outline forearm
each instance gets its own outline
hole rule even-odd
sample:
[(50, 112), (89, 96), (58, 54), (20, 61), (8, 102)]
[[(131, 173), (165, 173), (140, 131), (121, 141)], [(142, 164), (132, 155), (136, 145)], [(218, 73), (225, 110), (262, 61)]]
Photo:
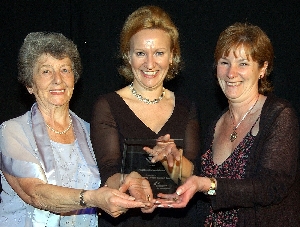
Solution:
[(194, 167), (193, 163), (183, 156), (182, 157), (182, 169), (181, 174), (182, 178), (182, 182), (185, 182), (187, 178), (193, 175), (194, 171)]
[(64, 187), (57, 186), (45, 183), (38, 179), (32, 178), (16, 178), (6, 173), (4, 173), (5, 178), (20, 197), (25, 202), (37, 208), (50, 211), (54, 213), (63, 213), (85, 208), (80, 205), (80, 195), (81, 189), (76, 189)]

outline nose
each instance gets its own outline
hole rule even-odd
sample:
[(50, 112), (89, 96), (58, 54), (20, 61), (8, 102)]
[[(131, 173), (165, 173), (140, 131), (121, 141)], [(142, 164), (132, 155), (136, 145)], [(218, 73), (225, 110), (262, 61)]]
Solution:
[(237, 75), (237, 68), (235, 66), (231, 65), (228, 70), (227, 77), (231, 79), (235, 78)]
[(148, 55), (146, 59), (145, 65), (147, 69), (151, 70), (151, 69), (155, 68), (155, 59), (153, 55)]
[(53, 80), (55, 84), (60, 84), (62, 81), (62, 76), (59, 70), (58, 71), (54, 71), (53, 74)]

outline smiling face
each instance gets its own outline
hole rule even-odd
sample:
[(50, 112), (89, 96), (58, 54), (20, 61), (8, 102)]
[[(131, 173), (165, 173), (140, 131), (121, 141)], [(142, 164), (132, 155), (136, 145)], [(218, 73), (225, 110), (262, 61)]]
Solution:
[(148, 90), (152, 90), (162, 85), (167, 73), (169, 69), (169, 65), (172, 61), (171, 41), (168, 34), (162, 30), (158, 29), (145, 29), (136, 33), (130, 40), (130, 45), (129, 62), (132, 68), (134, 76), (134, 82), (137, 82), (137, 86), (140, 86)]
[(33, 84), (31, 88), (27, 87), (29, 92), (34, 94), (39, 107), (47, 110), (58, 107), (63, 106), (69, 107), (68, 106), (73, 93), (74, 85), (74, 74), (72, 68), (72, 63), (69, 58), (57, 59), (48, 54), (44, 54), (40, 57), (39, 57), (33, 71)]
[(258, 63), (254, 61), (249, 54), (247, 57), (245, 50), (243, 46), (242, 46), (236, 49), (235, 53), (231, 50), (228, 55), (220, 58), (217, 63), (217, 77), (221, 88), (226, 97), (231, 101), (241, 102), (258, 94), (258, 82), (259, 78), (264, 76), (267, 65), (267, 63), (260, 69)]

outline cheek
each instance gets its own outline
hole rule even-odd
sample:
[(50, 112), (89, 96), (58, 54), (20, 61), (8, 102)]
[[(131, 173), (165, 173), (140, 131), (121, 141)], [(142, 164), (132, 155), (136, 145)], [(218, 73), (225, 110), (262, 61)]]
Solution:
[(216, 72), (217, 70), (217, 77), (220, 78), (225, 76), (226, 75), (226, 71), (227, 71), (225, 67), (218, 66)]

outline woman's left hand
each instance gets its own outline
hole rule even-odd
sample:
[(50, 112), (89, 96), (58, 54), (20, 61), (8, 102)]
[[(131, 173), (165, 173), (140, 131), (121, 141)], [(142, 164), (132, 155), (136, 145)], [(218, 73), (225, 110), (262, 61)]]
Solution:
[(181, 208), (186, 207), (186, 206), (195, 193), (199, 191), (198, 187), (199, 183), (199, 177), (195, 176), (192, 176), (188, 178), (184, 184), (177, 188), (176, 192), (173, 194), (158, 194), (159, 199), (158, 197), (157, 201), (160, 204), (159, 207), (168, 208)]
[(173, 166), (176, 161), (180, 161), (181, 157), (181, 153), (177, 148), (175, 142), (171, 139), (169, 134), (164, 135), (166, 136), (162, 136), (157, 139), (157, 141), (156, 146), (152, 149), (148, 147), (143, 148), (146, 152), (152, 156), (151, 162), (155, 163), (159, 161), (167, 161), (169, 167), (173, 167)]

